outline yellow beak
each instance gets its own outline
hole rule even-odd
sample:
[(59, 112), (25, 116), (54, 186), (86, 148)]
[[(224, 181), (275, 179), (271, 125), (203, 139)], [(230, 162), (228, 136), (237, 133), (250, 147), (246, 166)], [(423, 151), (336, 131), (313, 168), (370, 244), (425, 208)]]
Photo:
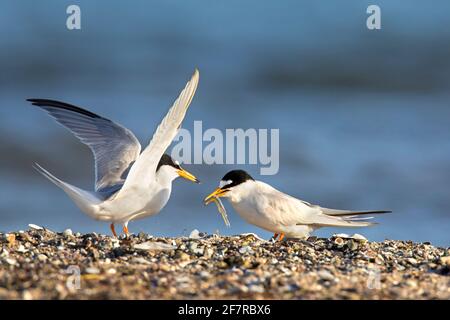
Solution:
[(228, 191), (228, 190), (218, 187), (210, 194), (204, 199), (204, 204), (207, 205), (212, 202), (215, 197), (219, 198), (220, 197)]
[(183, 169), (179, 169), (177, 172), (179, 176), (190, 181), (192, 181), (196, 183), (200, 183), (200, 182), (194, 175)]

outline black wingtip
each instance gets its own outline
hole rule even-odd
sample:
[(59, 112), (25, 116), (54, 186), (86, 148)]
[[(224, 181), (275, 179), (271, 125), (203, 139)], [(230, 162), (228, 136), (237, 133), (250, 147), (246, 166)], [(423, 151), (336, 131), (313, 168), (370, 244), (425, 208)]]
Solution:
[(379, 214), (392, 213), (392, 211), (390, 210), (367, 210), (369, 211), (353, 212), (360, 215), (371, 214)]
[(49, 107), (68, 110), (74, 112), (93, 118), (102, 118), (102, 117), (94, 113), (82, 108), (63, 102), (55, 100), (47, 99), (43, 99), (29, 98), (25, 100), (32, 103), (32, 105), (42, 107)]
[(34, 105), (45, 105), (47, 101), (48, 102), (57, 102), (56, 100), (44, 99), (33, 98), (29, 98), (25, 100), (29, 102), (30, 102)]
[(39, 99), (32, 98), (28, 98), (27, 100), (26, 98), (26, 101), (31, 102), (32, 105), (37, 105)]

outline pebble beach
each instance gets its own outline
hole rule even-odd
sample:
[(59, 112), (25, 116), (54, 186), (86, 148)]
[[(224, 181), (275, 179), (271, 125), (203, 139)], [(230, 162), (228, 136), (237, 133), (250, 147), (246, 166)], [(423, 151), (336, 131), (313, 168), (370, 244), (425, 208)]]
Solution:
[(56, 232), (31, 224), (29, 230), (9, 233), (0, 233), (0, 299), (251, 299), (450, 299), (450, 248), (440, 248), (427, 243), (387, 240), (380, 242), (371, 242), (359, 236), (335, 235), (327, 239), (311, 237), (307, 240), (287, 240), (280, 242), (260, 238), (253, 234), (230, 236), (208, 235), (194, 230), (189, 237), (168, 238), (156, 237), (142, 233), (119, 239), (94, 233), (86, 234), (75, 233), (70, 230)]

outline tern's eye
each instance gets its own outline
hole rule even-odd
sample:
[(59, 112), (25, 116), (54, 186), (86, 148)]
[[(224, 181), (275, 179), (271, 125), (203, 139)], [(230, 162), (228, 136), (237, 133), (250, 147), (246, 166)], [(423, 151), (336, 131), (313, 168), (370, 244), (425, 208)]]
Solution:
[(174, 168), (178, 169), (182, 169), (181, 168), (179, 161), (175, 160), (174, 159), (173, 164)]

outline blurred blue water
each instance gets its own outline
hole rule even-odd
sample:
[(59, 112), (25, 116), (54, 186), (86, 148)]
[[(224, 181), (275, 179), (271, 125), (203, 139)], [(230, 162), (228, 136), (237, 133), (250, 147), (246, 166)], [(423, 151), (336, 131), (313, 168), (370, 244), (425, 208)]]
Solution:
[[(280, 170), (278, 175), (259, 177), (259, 166), (244, 166), (252, 175), (304, 200), (330, 207), (357, 209), (392, 209), (395, 213), (378, 218), (380, 225), (372, 228), (353, 230), (324, 229), (317, 234), (324, 236), (337, 232), (360, 232), (373, 241), (387, 238), (429, 241), (442, 246), (449, 246), (450, 198), (450, 89), (450, 31), (447, 25), (450, 9), (449, 1), (408, 1), (377, 1), (382, 11), (382, 31), (368, 31), (365, 27), (367, 1), (304, 1), (264, 2), (157, 1), (109, 2), (75, 1), (7, 1), (0, 3), (0, 231), (23, 229), (31, 222), (57, 230), (109, 232), (106, 224), (93, 221), (82, 214), (62, 192), (32, 170), (31, 165), (37, 161), (61, 178), (81, 187), (93, 188), (93, 169), (90, 151), (42, 112), (29, 107), (25, 99), (31, 97), (54, 98), (83, 106), (130, 128), (144, 144), (196, 66), (201, 70), (200, 86), (183, 126), (192, 130), (194, 120), (203, 120), (203, 128), (280, 128)], [(176, 180), (171, 201), (158, 216), (129, 224), (133, 232), (144, 231), (158, 235), (186, 235), (193, 229), (224, 234), (255, 232), (267, 238), (269, 234), (243, 222), (227, 204), (232, 227), (227, 230), (213, 206), (205, 208), (200, 201), (232, 166), (193, 165), (186, 168), (204, 181), (200, 186)], [(66, 6), (79, 3), (82, 13), (82, 31), (69, 31), (65, 28)]]

